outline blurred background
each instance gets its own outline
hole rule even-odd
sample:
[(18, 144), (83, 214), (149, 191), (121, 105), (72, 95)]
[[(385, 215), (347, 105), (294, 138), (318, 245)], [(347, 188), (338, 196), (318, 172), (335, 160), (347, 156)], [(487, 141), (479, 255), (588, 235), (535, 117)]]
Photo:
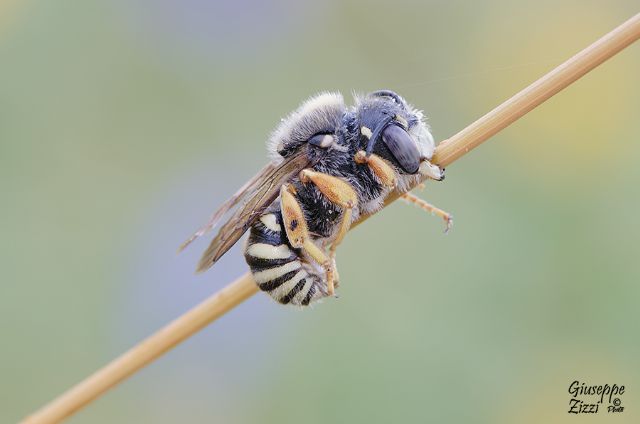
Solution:
[[(238, 245), (209, 272), (195, 277), (193, 270), (207, 240), (176, 256), (176, 248), (215, 208), (267, 162), (264, 143), (277, 122), (305, 99), (321, 90), (340, 90), (350, 102), (351, 93), (386, 88), (395, 90), (426, 112), (437, 140), (445, 139), (638, 11), (638, 1), (511, 1), (341, 2), (150, 0), (36, 2), (0, 1), (0, 341), (0, 422), (15, 422), (246, 271)], [(149, 422), (304, 423), (344, 422), (569, 423), (569, 383), (626, 385), (622, 413), (580, 417), (590, 422), (638, 423), (640, 416), (640, 307), (639, 215), (640, 149), (640, 47), (636, 44), (611, 60), (448, 169), (446, 182), (429, 184), (421, 196), (455, 215), (454, 230), (444, 236), (441, 221), (398, 202), (348, 235), (339, 251), (340, 297), (304, 311), (279, 306), (260, 293), (72, 418), (73, 423)]]

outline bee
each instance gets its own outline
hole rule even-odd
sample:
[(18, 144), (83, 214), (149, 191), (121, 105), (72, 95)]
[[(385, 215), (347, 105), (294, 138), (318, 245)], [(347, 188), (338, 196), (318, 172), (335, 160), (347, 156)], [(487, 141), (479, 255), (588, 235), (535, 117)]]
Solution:
[(249, 230), (249, 235), (244, 250), (244, 256), (257, 285), (279, 303), (304, 306), (334, 294), (339, 281), (335, 258), (336, 250), (353, 222), (364, 214), (371, 214), (382, 207), (384, 199), (394, 190), (401, 192), (404, 199), (445, 220), (448, 229), (451, 224), (451, 215), (408, 193), (409, 189), (426, 178), (442, 181), (445, 171), (430, 162), (435, 149), (435, 142), (421, 113), (392, 90), (379, 90), (364, 96), (355, 96), (355, 105), (348, 107), (339, 93), (322, 93), (307, 100), (278, 125), (266, 145), (272, 161), (241, 188), (212, 215), (209, 221), (181, 246), (181, 250), (216, 226), (229, 211), (234, 210), (220, 229), (203, 255), (197, 267), (198, 273), (207, 270)]

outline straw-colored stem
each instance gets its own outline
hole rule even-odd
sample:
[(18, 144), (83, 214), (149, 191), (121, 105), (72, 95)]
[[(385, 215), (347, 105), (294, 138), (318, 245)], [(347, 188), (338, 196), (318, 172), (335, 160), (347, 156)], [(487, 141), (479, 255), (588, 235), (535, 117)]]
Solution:
[[(41, 409), (25, 419), (23, 423), (38, 424), (59, 422), (89, 403), (111, 388), (128, 377), (239, 304), (258, 291), (249, 272), (139, 344)], [(640, 38), (640, 13), (624, 23), (505, 102), (438, 146), (433, 161), (443, 167), (447, 166), (594, 68)], [(385, 203), (390, 203), (398, 198), (399, 193), (394, 193)], [(354, 226), (364, 221), (369, 216), (363, 216)]]
[[(432, 162), (444, 168), (470, 151), (574, 82), (578, 79), (640, 38), (640, 12), (581, 51), (483, 116), (450, 138), (441, 142), (436, 149)], [(398, 199), (401, 193), (392, 193), (385, 201), (385, 206)], [(368, 216), (353, 225), (355, 226), (365, 220)]]
[(125, 353), (47, 405), (39, 411), (24, 420), (23, 423), (56, 423), (71, 415), (118, 383), (135, 373), (140, 369), (226, 313), (258, 291), (257, 285), (253, 281), (249, 273), (247, 273), (178, 318)]

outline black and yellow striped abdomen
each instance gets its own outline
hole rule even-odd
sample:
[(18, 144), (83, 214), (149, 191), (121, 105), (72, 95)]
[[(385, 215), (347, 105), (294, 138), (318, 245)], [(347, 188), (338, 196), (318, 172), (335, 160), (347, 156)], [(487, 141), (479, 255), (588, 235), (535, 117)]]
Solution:
[(316, 300), (327, 296), (322, 276), (322, 271), (314, 269), (313, 265), (306, 262), (300, 257), (298, 252), (289, 245), (282, 221), (280, 211), (272, 211), (262, 216), (252, 225), (245, 250), (245, 258), (251, 270), (255, 281), (260, 289), (266, 292), (279, 303), (305, 306)]

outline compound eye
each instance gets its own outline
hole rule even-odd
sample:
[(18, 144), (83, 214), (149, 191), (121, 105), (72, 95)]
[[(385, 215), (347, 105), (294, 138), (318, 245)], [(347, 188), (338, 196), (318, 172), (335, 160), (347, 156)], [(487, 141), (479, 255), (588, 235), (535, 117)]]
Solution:
[(399, 126), (394, 124), (390, 124), (382, 131), (382, 139), (385, 144), (402, 169), (409, 174), (413, 174), (417, 173), (420, 165), (420, 153), (414, 141), (406, 131)]

